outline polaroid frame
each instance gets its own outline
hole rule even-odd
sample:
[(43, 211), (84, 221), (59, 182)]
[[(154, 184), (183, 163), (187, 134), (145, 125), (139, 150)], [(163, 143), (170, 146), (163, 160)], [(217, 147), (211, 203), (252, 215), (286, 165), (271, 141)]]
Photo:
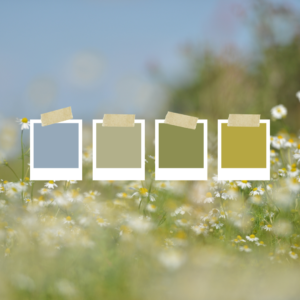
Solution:
[(93, 180), (145, 180), (145, 120), (135, 119), (135, 123), (141, 124), (141, 168), (97, 168), (96, 165), (96, 124), (102, 124), (104, 119), (94, 119), (93, 122)]
[[(79, 163), (78, 168), (35, 168), (34, 165), (34, 124), (41, 124), (41, 120), (35, 120), (31, 119), (30, 122), (30, 180), (40, 181), (47, 180), (54, 180), (58, 181), (71, 180), (77, 180), (82, 181), (82, 120), (69, 120), (58, 123), (60, 124), (77, 123), (79, 128), (79, 136), (78, 141), (79, 145)], [(50, 126), (52, 125), (47, 125)]]
[(221, 129), (221, 125), (228, 122), (228, 120), (221, 119), (223, 120), (218, 120), (218, 180), (256, 180), (254, 181), (261, 180), (270, 180), (270, 120), (260, 120), (260, 123), (265, 123), (266, 125), (266, 168), (221, 168), (221, 156), (222, 148), (221, 140), (222, 134)]
[(207, 176), (208, 170), (207, 163), (207, 120), (198, 120), (196, 124), (201, 123), (203, 124), (204, 134), (203, 136), (204, 140), (203, 146), (204, 144), (204, 167), (202, 168), (159, 168), (159, 124), (166, 122), (162, 119), (157, 119), (159, 120), (155, 120), (155, 180), (171, 180), (169, 181), (176, 180), (207, 180)]

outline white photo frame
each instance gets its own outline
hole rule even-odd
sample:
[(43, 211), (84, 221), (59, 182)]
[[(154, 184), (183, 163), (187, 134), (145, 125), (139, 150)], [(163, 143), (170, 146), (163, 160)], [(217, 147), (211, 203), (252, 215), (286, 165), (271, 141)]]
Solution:
[(169, 181), (176, 180), (207, 180), (208, 167), (207, 166), (207, 120), (198, 120), (197, 123), (203, 123), (204, 133), (203, 137), (204, 139), (204, 168), (159, 168), (159, 124), (166, 122), (162, 119), (157, 119), (159, 120), (155, 120), (155, 180), (171, 180)]
[(265, 123), (266, 125), (266, 168), (221, 168), (221, 161), (222, 145), (221, 140), (222, 134), (221, 129), (221, 125), (228, 122), (228, 120), (218, 120), (218, 180), (256, 180), (254, 181), (261, 180), (270, 180), (270, 120), (260, 120), (260, 123)]
[(115, 181), (122, 180), (145, 180), (145, 120), (135, 119), (135, 124), (141, 124), (141, 168), (97, 168), (96, 165), (96, 124), (103, 124), (103, 119), (93, 120), (93, 180), (117, 180)]
[[(75, 180), (82, 181), (82, 120), (69, 120), (58, 123), (60, 124), (66, 124), (75, 123), (79, 125), (78, 150), (78, 168), (35, 168), (34, 163), (34, 124), (41, 124), (41, 120), (30, 120), (30, 180), (36, 181), (53, 180), (60, 181), (71, 180)], [(47, 125), (50, 126), (52, 125)]]

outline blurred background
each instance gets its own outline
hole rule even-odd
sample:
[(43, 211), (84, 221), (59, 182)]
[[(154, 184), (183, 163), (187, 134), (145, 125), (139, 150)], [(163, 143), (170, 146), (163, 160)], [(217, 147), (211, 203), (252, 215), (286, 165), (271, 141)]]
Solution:
[[(0, 51), (0, 161), (4, 158), (10, 160), (19, 155), (20, 130), (15, 118), (39, 119), (41, 113), (71, 106), (75, 119), (83, 119), (85, 125), (84, 146), (91, 144), (91, 119), (102, 118), (104, 113), (136, 114), (136, 118), (145, 118), (147, 122), (146, 130), (148, 154), (154, 154), (154, 119), (164, 118), (168, 110), (207, 119), (211, 139), (216, 135), (217, 119), (227, 119), (229, 113), (260, 113), (262, 118), (271, 118), (270, 111), (274, 105), (283, 104), (288, 108), (288, 119), (284, 121), (286, 129), (297, 133), (300, 106), (295, 94), (300, 88), (300, 2), (296, 0), (275, 1), (237, 0), (186, 1), (98, 0), (75, 0), (56, 2), (19, 1), (15, 2), (3, 1), (0, 5), (1, 46)], [(278, 122), (272, 124), (272, 135), (283, 125)], [(29, 131), (23, 133), (25, 145), (29, 140)]]

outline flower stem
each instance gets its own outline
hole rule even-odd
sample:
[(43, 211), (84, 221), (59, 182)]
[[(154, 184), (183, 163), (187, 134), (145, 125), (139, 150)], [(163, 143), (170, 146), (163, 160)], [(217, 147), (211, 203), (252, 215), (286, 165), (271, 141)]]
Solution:
[(24, 179), (24, 157), (23, 142), (23, 129), (21, 132), (21, 145), (22, 161), (22, 182)]
[(8, 162), (5, 162), (5, 164), (14, 174), (17, 178), (18, 182), (19, 181), (19, 177), (18, 176), (13, 169), (9, 166)]

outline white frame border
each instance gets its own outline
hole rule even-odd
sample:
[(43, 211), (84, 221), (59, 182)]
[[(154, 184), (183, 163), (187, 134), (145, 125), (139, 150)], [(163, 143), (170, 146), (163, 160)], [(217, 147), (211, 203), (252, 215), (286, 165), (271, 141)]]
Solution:
[(199, 120), (196, 122), (204, 124), (204, 167), (202, 168), (159, 168), (159, 124), (166, 122), (162, 119), (157, 119), (159, 120), (155, 120), (155, 180), (207, 180), (207, 176), (208, 171), (207, 166), (207, 120)]
[(135, 119), (135, 123), (141, 124), (141, 168), (97, 168), (96, 165), (96, 124), (103, 124), (103, 119), (94, 119), (93, 122), (93, 180), (145, 180), (145, 120)]
[(61, 181), (70, 180), (77, 180), (82, 181), (82, 120), (69, 120), (58, 123), (75, 123), (79, 124), (78, 129), (79, 127), (79, 140), (78, 138), (79, 146), (79, 168), (34, 168), (34, 126), (32, 125), (36, 124), (41, 123), (41, 120), (32, 119), (30, 122), (30, 180), (38, 181), (51, 180)]
[(267, 168), (221, 168), (221, 150), (222, 152), (221, 145), (221, 124), (228, 123), (228, 120), (223, 120), (223, 119), (218, 121), (218, 180), (252, 180), (256, 181), (261, 180), (270, 180), (270, 120), (260, 120), (260, 123), (264, 123), (268, 125), (266, 125), (266, 137), (267, 135), (266, 146), (267, 149), (266, 154), (266, 158)]

